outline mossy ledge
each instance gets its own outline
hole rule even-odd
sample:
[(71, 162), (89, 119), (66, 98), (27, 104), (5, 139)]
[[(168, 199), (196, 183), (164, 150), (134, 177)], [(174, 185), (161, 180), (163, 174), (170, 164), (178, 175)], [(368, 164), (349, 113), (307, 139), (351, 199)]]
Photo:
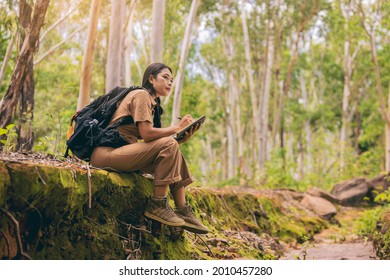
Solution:
[[(296, 203), (289, 203), (290, 198), (285, 195), (276, 195), (271, 191), (259, 191), (243, 188), (212, 189), (201, 187), (188, 187), (187, 198), (190, 204), (195, 208), (196, 215), (213, 231), (207, 235), (199, 237), (170, 227), (163, 227), (160, 234), (151, 234), (151, 223), (142, 216), (152, 189), (152, 181), (138, 174), (117, 173), (91, 169), (91, 176), (91, 210), (89, 204), (87, 170), (79, 165), (64, 163), (56, 164), (6, 160), (0, 159), (0, 206), (3, 210), (0, 214), (0, 255), (1, 259), (22, 258), (21, 250), (34, 259), (246, 259), (278, 259), (283, 253), (283, 243), (288, 242), (303, 242), (315, 234), (328, 226), (327, 222), (302, 208)], [(19, 223), (19, 235), (13, 221), (4, 211), (13, 216)]]

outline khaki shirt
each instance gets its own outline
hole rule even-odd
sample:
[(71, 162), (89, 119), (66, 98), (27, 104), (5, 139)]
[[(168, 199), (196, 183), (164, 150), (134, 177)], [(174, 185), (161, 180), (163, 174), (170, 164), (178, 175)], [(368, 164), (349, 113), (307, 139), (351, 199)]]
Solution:
[(123, 137), (130, 143), (136, 143), (141, 137), (137, 126), (137, 122), (143, 121), (147, 121), (153, 124), (153, 120), (154, 108), (157, 104), (153, 98), (147, 91), (143, 90), (134, 90), (126, 96), (118, 107), (113, 116), (109, 124), (113, 124), (123, 117), (130, 115), (133, 117), (134, 123), (120, 126), (118, 130)]

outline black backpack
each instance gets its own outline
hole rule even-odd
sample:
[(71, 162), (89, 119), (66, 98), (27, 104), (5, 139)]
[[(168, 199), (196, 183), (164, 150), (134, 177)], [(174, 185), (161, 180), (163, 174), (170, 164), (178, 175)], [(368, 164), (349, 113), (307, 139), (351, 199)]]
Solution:
[[(98, 146), (104, 146), (117, 148), (129, 143), (120, 135), (117, 129), (121, 125), (134, 123), (134, 119), (130, 115), (122, 118), (116, 123), (109, 126), (108, 125), (112, 117), (123, 98), (130, 92), (137, 89), (145, 89), (141, 87), (134, 86), (128, 88), (116, 87), (110, 91), (110, 92), (99, 97), (74, 115), (71, 119), (70, 126), (68, 130), (67, 141), (67, 148), (65, 154), (66, 158), (69, 154), (69, 149), (78, 158), (82, 160), (89, 161), (94, 148)], [(73, 130), (73, 124), (74, 120), (76, 123)]]

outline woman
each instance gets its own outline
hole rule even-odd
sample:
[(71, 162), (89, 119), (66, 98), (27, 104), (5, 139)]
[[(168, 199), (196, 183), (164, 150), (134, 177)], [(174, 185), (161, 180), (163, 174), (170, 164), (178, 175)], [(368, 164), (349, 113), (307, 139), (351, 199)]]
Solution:
[[(160, 116), (163, 110), (159, 105), (161, 96), (167, 96), (171, 93), (173, 79), (171, 70), (167, 65), (160, 63), (153, 63), (147, 67), (144, 73), (142, 85), (146, 90), (132, 90), (123, 100), (112, 117), (110, 124), (115, 123), (123, 117), (129, 115), (133, 116), (134, 124), (122, 125), (118, 129), (122, 136), (126, 138), (130, 144), (118, 148), (104, 147), (96, 147), (92, 154), (90, 163), (94, 166), (104, 168), (112, 168), (116, 170), (129, 172), (139, 170), (154, 175), (154, 188), (152, 196), (148, 203), (145, 213), (146, 217), (171, 226), (179, 226), (196, 233), (206, 233), (210, 230), (202, 224), (195, 216), (191, 208), (186, 201), (184, 187), (193, 182), (185, 161), (179, 149), (179, 143), (171, 136), (193, 122), (191, 115), (185, 115), (177, 125), (161, 128)], [(167, 194), (169, 188), (175, 203), (176, 209), (174, 210), (168, 205)], [(188, 132), (180, 142), (185, 142), (199, 129), (199, 125)], [(143, 139), (143, 142), (138, 142), (138, 139)]]

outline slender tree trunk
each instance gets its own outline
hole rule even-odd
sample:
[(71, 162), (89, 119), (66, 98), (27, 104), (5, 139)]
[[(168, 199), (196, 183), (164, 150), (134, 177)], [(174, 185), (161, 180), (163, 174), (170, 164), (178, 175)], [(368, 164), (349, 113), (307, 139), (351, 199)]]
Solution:
[(106, 93), (116, 86), (120, 86), (122, 65), (122, 57), (123, 39), (124, 35), (123, 33), (123, 29), (125, 22), (125, 12), (126, 4), (125, 0), (116, 0), (112, 2), (109, 37), (107, 58), (106, 67)]
[[(388, 172), (390, 171), (390, 122), (386, 122), (385, 125), (385, 131), (386, 129), (385, 137), (386, 135), (385, 142), (385, 171)], [(390, 87), (389, 85), (388, 103), (388, 108), (390, 108)]]
[(178, 120), (177, 118), (180, 114), (182, 91), (186, 63), (188, 59), (189, 50), (191, 45), (191, 35), (193, 27), (195, 22), (197, 11), (200, 5), (201, 0), (193, 0), (191, 6), (187, 22), (184, 38), (182, 43), (179, 67), (178, 71), (176, 75), (176, 79), (173, 104), (172, 113), (171, 125), (176, 124)]
[[(273, 132), (272, 137), (274, 143), (275, 141), (275, 137), (280, 128), (281, 124), (281, 118), (283, 113), (284, 105), (284, 98), (289, 90), (291, 85), (292, 78), (292, 74), (294, 69), (295, 63), (298, 57), (298, 46), (300, 34), (300, 32), (296, 33), (296, 38), (294, 43), (290, 61), (287, 69), (287, 73), (285, 78), (283, 82), (283, 85), (281, 95), (279, 99), (279, 102), (277, 111), (273, 124)], [(282, 134), (281, 137), (283, 137)]]
[(162, 62), (163, 48), (164, 23), (165, 19), (165, 6), (166, 0), (153, 0), (153, 14), (152, 33), (151, 44), (152, 46), (150, 62), (152, 63), (157, 62)]
[[(18, 118), (17, 134), (18, 136), (16, 149), (21, 150), (28, 151), (32, 149), (33, 142), (32, 127), (34, 104), (34, 91), (35, 89), (33, 67), (33, 62), (29, 62), (26, 66), (26, 74), (20, 94), (19, 107), (19, 111), (17, 112)], [(32, 8), (26, 1), (23, 0), (19, 2), (19, 11), (20, 9), (19, 21), (22, 28), (20, 34), (20, 48), (22, 48), (23, 42), (29, 29), (31, 24)]]
[(134, 19), (134, 15), (135, 13), (137, 0), (131, 0), (129, 11), (130, 14), (128, 23), (126, 29), (124, 33), (128, 35), (126, 36), (125, 41), (125, 46), (123, 64), (124, 62), (124, 77), (123, 81), (124, 85), (128, 86), (132, 84), (131, 69), (131, 56), (133, 49), (133, 37)]
[[(379, 95), (381, 111), (386, 124), (386, 132), (387, 130), (385, 142), (386, 141), (385, 145), (386, 149), (385, 158), (385, 164), (386, 172), (390, 171), (390, 131), (389, 133), (390, 127), (390, 116), (389, 107), (386, 108), (386, 105), (382, 86), (381, 82), (381, 78), (379, 65), (377, 59), (377, 51), (374, 32), (373, 30), (370, 37), (372, 60), (374, 65), (374, 69), (376, 80), (377, 90)], [(390, 102), (388, 102), (388, 107), (390, 104)]]
[[(226, 107), (227, 131), (228, 169), (228, 178), (232, 178), (235, 174), (237, 163), (237, 150), (236, 133), (235, 120), (238, 116), (235, 116), (236, 98), (236, 94), (235, 90), (237, 85), (237, 80), (234, 69), (229, 69), (227, 74), (228, 78), (227, 106)], [(234, 47), (232, 42), (231, 37), (227, 36), (225, 43), (225, 52), (227, 55), (229, 61), (232, 61), (234, 54)]]
[(265, 71), (263, 87), (263, 92), (261, 97), (260, 108), (260, 116), (259, 120), (261, 132), (260, 139), (259, 162), (261, 168), (264, 168), (267, 160), (268, 154), (268, 138), (269, 128), (268, 130), (269, 122), (269, 102), (271, 83), (271, 78), (273, 65), (274, 53), (274, 42), (273, 29), (274, 25), (272, 20), (270, 20), (268, 25), (267, 32), (267, 57), (265, 67)]
[(244, 185), (245, 181), (243, 179), (245, 172), (244, 146), (244, 132), (242, 128), (241, 117), (241, 109), (240, 102), (241, 90), (239, 86), (240, 82), (236, 81), (234, 85), (235, 111), (235, 122), (237, 142), (237, 156), (236, 163), (235, 163), (238, 168), (238, 169), (240, 176), (240, 185)]
[(253, 161), (258, 162), (257, 155), (260, 150), (261, 145), (260, 147), (259, 138), (261, 142), (261, 130), (259, 120), (258, 99), (255, 88), (254, 77), (254, 72), (252, 67), (251, 58), (250, 46), (250, 42), (247, 23), (247, 17), (245, 8), (243, 5), (241, 15), (245, 49), (246, 67), (245, 67), (248, 79), (250, 95), (251, 99), (252, 107), (252, 129), (251, 133), (253, 141), (251, 144), (253, 151), (254, 156)]
[(11, 39), (7, 47), (6, 53), (3, 60), (2, 66), (0, 72), (0, 84), (1, 86), (4, 77), (5, 71), (12, 53), (13, 48), (15, 43), (16, 33), (16, 31), (11, 37)]
[[(275, 44), (274, 67), (274, 73), (273, 77), (274, 83), (273, 82), (274, 88), (273, 100), (272, 109), (273, 119), (275, 119), (278, 113), (278, 106), (279, 100), (282, 95), (282, 83), (280, 78), (281, 66), (282, 42), (282, 38), (283, 34), (281, 25), (276, 24), (274, 29), (275, 33)], [(271, 137), (269, 137), (271, 144), (270, 142), (271, 149), (277, 146), (276, 137), (272, 137), (274, 132), (275, 131), (271, 130)]]
[[(345, 37), (344, 46), (343, 66), (344, 76), (343, 100), (342, 107), (342, 125), (340, 135), (340, 171), (343, 172), (345, 165), (345, 149), (347, 144), (347, 140), (350, 106), (351, 85), (352, 73), (352, 64), (353, 60), (352, 56), (350, 52), (350, 47), (351, 43), (348, 35)], [(351, 5), (349, 2), (348, 4), (340, 6), (343, 16), (346, 22), (344, 25), (344, 29), (347, 34), (348, 28), (348, 23), (350, 16)]]
[(344, 87), (343, 92), (342, 115), (342, 124), (340, 136), (340, 166), (341, 172), (343, 171), (345, 166), (345, 162), (344, 157), (347, 138), (348, 123), (349, 107), (349, 101), (351, 92), (350, 91), (350, 83), (352, 71), (351, 66), (351, 59), (349, 49), (350, 51), (350, 43), (347, 39), (344, 43), (344, 71)]
[(359, 8), (361, 15), (361, 23), (368, 36), (370, 40), (371, 56), (374, 67), (375, 78), (379, 100), (381, 114), (385, 122), (385, 128), (386, 134), (385, 145), (386, 149), (385, 154), (385, 171), (388, 172), (390, 171), (390, 152), (388, 152), (390, 149), (390, 114), (389, 110), (390, 106), (390, 102), (388, 100), (388, 104), (386, 107), (386, 103), (381, 82), (381, 77), (380, 70), (377, 58), (377, 48), (375, 38), (375, 26), (377, 18), (371, 18), (370, 21), (372, 24), (372, 26), (368, 26), (365, 21), (366, 17), (364, 10), (362, 6), (362, 1), (359, 1)]
[(304, 144), (302, 143), (302, 139), (299, 139), (298, 144), (298, 170), (299, 180), (302, 181), (304, 180), (305, 176), (305, 157)]
[[(305, 121), (304, 126), (305, 136), (306, 158), (307, 158), (306, 162), (302, 162), (302, 169), (306, 169), (301, 172), (302, 175), (312, 172), (312, 165), (311, 138), (311, 132), (310, 121), (308, 117)], [(303, 103), (304, 107), (307, 112), (309, 111), (309, 107), (308, 96), (306, 88), (306, 84), (305, 79), (302, 73), (301, 73), (299, 77)], [(304, 157), (301, 158), (304, 159)], [(302, 179), (304, 179), (303, 176)]]
[[(24, 94), (22, 101), (33, 99), (34, 87), (27, 94), (25, 86), (33, 84), (33, 59), (34, 55), (38, 49), (39, 44), (39, 34), (45, 18), (46, 13), (50, 0), (36, 0), (31, 19), (31, 11), (24, 12), (23, 9), (32, 10), (31, 8), (25, 1), (21, 1), (20, 11), (21, 15), (30, 15), (29, 18), (22, 18), (21, 20), (22, 26), (28, 26), (19, 55), (17, 59), (14, 72), (11, 79), (11, 82), (5, 95), (0, 110), (0, 128), (3, 128), (10, 124), (12, 117), (22, 93)], [(25, 102), (22, 107), (26, 106), (31, 109), (31, 115), (29, 110), (25, 110), (30, 114), (29, 117), (32, 122), (32, 117), (33, 103)], [(32, 144), (32, 139), (26, 139), (22, 138), (19, 142), (19, 146), (22, 142)], [(30, 23), (25, 25), (25, 21)], [(24, 82), (27, 78), (28, 82)]]
[(80, 90), (78, 100), (77, 111), (80, 110), (90, 103), (90, 86), (92, 73), (93, 61), (94, 47), (97, 30), (97, 26), (98, 22), (101, 3), (101, 0), (93, 0), (91, 4), (90, 12), (89, 17), (89, 23), (87, 40), (84, 52), (83, 60), (82, 65), (80, 85)]
[[(298, 46), (300, 37), (303, 33), (309, 21), (317, 14), (318, 8), (319, 3), (315, 1), (310, 8), (310, 12), (300, 19), (297, 28), (295, 41), (291, 47), (293, 48), (289, 64), (287, 69), (287, 73), (285, 78), (283, 82), (283, 90), (279, 100), (278, 108), (274, 120), (272, 132), (272, 137), (274, 143), (277, 132), (282, 124), (282, 117), (284, 105), (284, 98), (290, 89), (291, 84), (292, 80), (292, 76), (296, 61), (298, 57)], [(280, 136), (283, 137), (283, 135)]]

